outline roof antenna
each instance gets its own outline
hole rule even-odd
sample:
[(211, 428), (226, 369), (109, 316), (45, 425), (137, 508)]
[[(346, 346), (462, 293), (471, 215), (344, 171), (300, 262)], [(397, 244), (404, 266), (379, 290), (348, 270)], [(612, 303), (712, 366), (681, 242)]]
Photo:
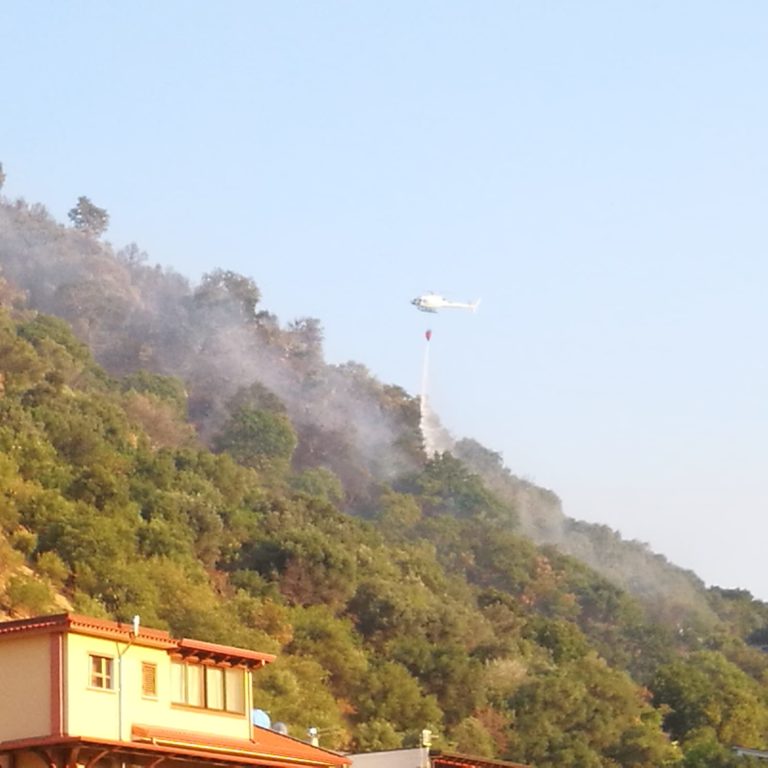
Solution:
[(135, 638), (139, 635), (140, 627), (140, 617), (138, 614), (133, 616), (132, 621), (133, 634)]

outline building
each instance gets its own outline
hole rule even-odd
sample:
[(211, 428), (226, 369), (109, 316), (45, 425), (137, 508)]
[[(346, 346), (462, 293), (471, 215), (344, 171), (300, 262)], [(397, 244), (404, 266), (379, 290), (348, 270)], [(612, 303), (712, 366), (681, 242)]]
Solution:
[(428, 746), (407, 749), (400, 749), (349, 755), (352, 759), (352, 768), (528, 768), (521, 764), (488, 758), (472, 756), (432, 749)]
[(0, 623), (0, 768), (170, 768), (222, 768), (235, 765), (274, 768), (343, 768), (351, 762), (346, 757), (252, 724), (252, 674), (275, 658), (269, 654), (188, 639), (174, 639), (165, 631), (141, 627), (137, 619), (130, 625), (68, 613)]
[(736, 746), (731, 749), (738, 756), (751, 758), (754, 760), (759, 760), (764, 761), (768, 760), (768, 751)]

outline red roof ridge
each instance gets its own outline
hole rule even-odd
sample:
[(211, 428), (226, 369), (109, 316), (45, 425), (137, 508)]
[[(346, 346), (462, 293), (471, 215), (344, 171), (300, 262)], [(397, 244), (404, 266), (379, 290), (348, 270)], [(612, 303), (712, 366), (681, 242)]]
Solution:
[(165, 630), (141, 626), (138, 633), (134, 636), (132, 624), (67, 612), (63, 613), (0, 622), (0, 637), (15, 634), (41, 634), (69, 632), (117, 640), (128, 643), (172, 651), (176, 651), (183, 656), (194, 656), (197, 652), (220, 661), (226, 661), (234, 664), (244, 662), (258, 667), (275, 660), (275, 655), (243, 648), (183, 638), (174, 638)]
[(440, 763), (441, 766), (449, 764), (458, 768), (530, 768), (525, 764), (498, 759), (440, 750), (434, 750), (430, 749), (430, 757), (434, 758), (435, 762)]
[(66, 618), (69, 614), (57, 614), (55, 615), (34, 617), (22, 619), (11, 620), (0, 622), (0, 635), (26, 631), (31, 631), (41, 629), (46, 629), (55, 625), (63, 625)]
[(266, 663), (271, 663), (276, 659), (276, 655), (267, 653), (255, 651), (202, 641), (185, 638), (181, 638), (176, 644), (183, 654), (189, 655), (189, 652), (198, 652), (218, 656), (232, 656), (240, 659), (244, 659)]

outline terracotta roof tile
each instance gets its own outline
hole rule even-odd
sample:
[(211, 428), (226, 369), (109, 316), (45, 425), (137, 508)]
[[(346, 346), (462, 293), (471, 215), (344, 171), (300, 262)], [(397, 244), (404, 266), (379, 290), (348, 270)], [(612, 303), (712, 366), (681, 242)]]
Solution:
[(127, 642), (147, 647), (162, 648), (172, 652), (176, 652), (183, 657), (202, 657), (233, 664), (244, 664), (250, 666), (260, 666), (275, 660), (275, 655), (231, 646), (188, 639), (175, 639), (166, 631), (142, 626), (137, 636), (133, 636), (133, 626), (129, 624), (70, 613), (52, 615), (0, 622), (0, 639), (8, 635), (27, 634), (60, 633), (66, 632)]
[(351, 764), (350, 759), (331, 751), (320, 748), (264, 728), (253, 727), (253, 740), (229, 738), (219, 736), (214, 738), (208, 735), (195, 732), (144, 725), (134, 724), (132, 728), (132, 740), (139, 742), (148, 742), (157, 746), (186, 748), (211, 753), (229, 752), (256, 760), (263, 758), (272, 761), (315, 766), (334, 766), (339, 768)]

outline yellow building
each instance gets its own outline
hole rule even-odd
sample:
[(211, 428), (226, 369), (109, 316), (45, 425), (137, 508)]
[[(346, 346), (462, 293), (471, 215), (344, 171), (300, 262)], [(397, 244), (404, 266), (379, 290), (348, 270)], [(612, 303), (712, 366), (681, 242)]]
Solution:
[(163, 631), (86, 617), (69, 613), (0, 623), (0, 768), (170, 768), (203, 768), (232, 765), (259, 765), (274, 768), (341, 768), (351, 761), (336, 754), (251, 724), (253, 672), (275, 659), (269, 654), (187, 639), (175, 639)]

